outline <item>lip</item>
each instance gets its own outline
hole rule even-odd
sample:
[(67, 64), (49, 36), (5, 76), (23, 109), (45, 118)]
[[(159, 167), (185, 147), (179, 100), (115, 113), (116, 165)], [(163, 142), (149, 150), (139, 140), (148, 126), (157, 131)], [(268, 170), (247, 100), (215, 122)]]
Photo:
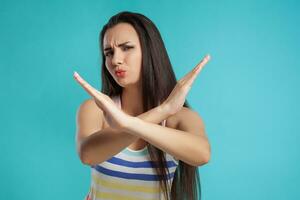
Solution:
[(125, 70), (123, 70), (119, 69), (115, 71), (115, 73), (120, 72), (125, 72)]
[(119, 77), (124, 77), (125, 76), (125, 72), (127, 71), (124, 70), (116, 70), (115, 73), (116, 76)]

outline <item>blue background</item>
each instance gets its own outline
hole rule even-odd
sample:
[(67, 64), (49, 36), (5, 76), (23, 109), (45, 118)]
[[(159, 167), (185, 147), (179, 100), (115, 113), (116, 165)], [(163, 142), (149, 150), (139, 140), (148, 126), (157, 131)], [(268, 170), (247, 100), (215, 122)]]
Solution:
[(196, 80), (187, 98), (193, 107), (203, 118), (212, 149), (212, 155), (209, 163), (199, 168), (204, 200), (230, 199), (274, 199), (300, 199), (299, 187), (300, 183), (299, 128), (300, 111), (299, 76), (300, 18), (298, 1), (261, 0), (243, 1), (147, 1), (61, 1), (57, 0), (47, 1), (17, 1), (0, 0), (0, 41), (1, 107), (0, 124), (0, 199), (83, 199), (89, 188), (90, 180), (90, 167), (81, 164), (75, 150), (75, 118), (77, 109), (81, 102), (90, 96), (73, 80), (73, 71), (77, 71), (95, 87), (100, 88), (100, 60), (98, 44), (99, 31), (110, 16), (124, 10), (143, 13), (155, 22), (160, 30), (176, 73), (178, 79), (194, 67), (206, 53), (211, 53), (212, 59)]

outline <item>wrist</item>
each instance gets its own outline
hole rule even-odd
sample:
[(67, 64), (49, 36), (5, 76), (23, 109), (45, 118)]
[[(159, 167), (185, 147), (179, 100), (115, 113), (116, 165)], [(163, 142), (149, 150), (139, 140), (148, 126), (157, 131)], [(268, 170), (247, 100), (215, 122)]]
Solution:
[(171, 111), (169, 105), (165, 103), (160, 104), (157, 108), (159, 113), (161, 113), (164, 117), (165, 118), (169, 117), (171, 114), (172, 116)]
[(142, 120), (137, 117), (133, 116), (129, 116), (128, 121), (121, 127), (120, 131), (128, 133), (130, 133), (132, 128), (137, 121), (140, 120)]

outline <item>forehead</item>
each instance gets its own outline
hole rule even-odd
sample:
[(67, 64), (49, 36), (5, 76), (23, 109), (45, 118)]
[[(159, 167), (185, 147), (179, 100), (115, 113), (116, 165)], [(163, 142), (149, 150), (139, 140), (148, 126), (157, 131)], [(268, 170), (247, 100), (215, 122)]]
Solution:
[(119, 23), (113, 27), (106, 30), (103, 40), (103, 46), (106, 47), (108, 46), (117, 45), (124, 42), (130, 41), (134, 43), (138, 43), (139, 41), (138, 35), (133, 26), (127, 23)]

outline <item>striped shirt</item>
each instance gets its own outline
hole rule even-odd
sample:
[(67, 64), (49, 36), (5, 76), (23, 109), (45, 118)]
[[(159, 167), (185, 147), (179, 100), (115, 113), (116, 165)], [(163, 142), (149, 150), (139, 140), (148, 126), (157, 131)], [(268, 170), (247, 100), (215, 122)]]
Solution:
[[(91, 167), (91, 184), (89, 192), (85, 199), (89, 200), (153, 200), (164, 199), (163, 194), (159, 187), (159, 178), (156, 173), (155, 166), (151, 160), (147, 147), (146, 145), (142, 150), (133, 150), (127, 147), (120, 152), (109, 159), (101, 163)], [(178, 165), (178, 160), (169, 154), (165, 152), (166, 163), (168, 168), (169, 173), (167, 173), (167, 181), (170, 189), (171, 187), (175, 171)], [(119, 97), (114, 97), (113, 99), (121, 109), (121, 102)], [(163, 122), (163, 126), (165, 126), (165, 119)]]

